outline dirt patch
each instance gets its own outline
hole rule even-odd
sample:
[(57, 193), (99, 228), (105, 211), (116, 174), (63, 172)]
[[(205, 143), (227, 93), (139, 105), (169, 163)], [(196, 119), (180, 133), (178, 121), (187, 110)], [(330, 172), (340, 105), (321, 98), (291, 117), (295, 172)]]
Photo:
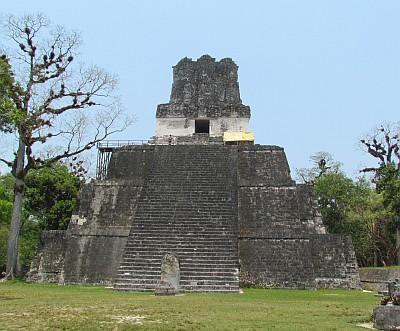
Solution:
[(18, 297), (4, 296), (0, 296), (0, 300), (19, 300), (24, 298)]
[(142, 325), (144, 320), (145, 319), (148, 317), (144, 316), (111, 316), (111, 319), (116, 320), (117, 323), (128, 323)]
[(363, 328), (374, 330), (378, 330), (373, 327), (373, 323), (371, 322), (369, 323), (361, 323), (356, 325)]

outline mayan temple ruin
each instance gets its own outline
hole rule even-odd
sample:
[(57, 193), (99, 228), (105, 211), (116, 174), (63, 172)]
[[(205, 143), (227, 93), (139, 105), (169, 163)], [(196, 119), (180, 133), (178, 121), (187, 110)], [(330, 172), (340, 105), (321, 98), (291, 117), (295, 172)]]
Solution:
[(197, 291), (238, 292), (240, 287), (325, 288), (359, 288), (359, 273), (350, 237), (325, 233), (311, 185), (297, 185), (292, 179), (283, 147), (255, 144), (250, 125), (250, 107), (242, 104), (238, 81), (238, 67), (229, 57), (218, 61), (207, 55), (195, 60), (184, 58), (173, 67), (173, 82), (170, 102), (157, 106), (155, 135), (143, 144), (112, 144), (105, 142), (99, 146), (97, 179), (85, 185), (81, 191), (77, 208), (66, 231), (47, 231), (43, 233), (38, 253), (33, 262), (29, 276), (30, 281), (47, 281), (60, 283), (105, 284), (119, 290), (148, 290)]

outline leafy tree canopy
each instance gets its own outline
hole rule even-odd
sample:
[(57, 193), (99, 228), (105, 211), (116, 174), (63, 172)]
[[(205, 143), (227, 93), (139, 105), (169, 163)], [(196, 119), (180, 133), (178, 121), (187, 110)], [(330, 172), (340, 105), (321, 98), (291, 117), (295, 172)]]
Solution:
[(79, 178), (71, 174), (65, 165), (57, 164), (52, 167), (34, 170), (29, 173), (26, 179), (27, 186), (25, 207), (28, 213), (38, 221), (41, 229), (51, 230), (66, 229), (68, 225), (72, 212), (76, 204), (77, 196), (81, 182)]

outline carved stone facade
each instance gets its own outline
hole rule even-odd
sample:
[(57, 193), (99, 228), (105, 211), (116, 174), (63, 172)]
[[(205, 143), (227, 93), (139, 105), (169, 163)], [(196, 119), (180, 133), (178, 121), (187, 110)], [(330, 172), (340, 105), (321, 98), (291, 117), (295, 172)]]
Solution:
[[(327, 234), (321, 220), (311, 186), (297, 184), (291, 179), (289, 166), (283, 148), (276, 146), (250, 145), (225, 145), (221, 137), (222, 128), (213, 132), (212, 125), (224, 118), (242, 120), (247, 130), (250, 116), (250, 109), (241, 103), (237, 78), (237, 67), (230, 58), (217, 62), (208, 55), (195, 61), (185, 58), (174, 67), (174, 80), (170, 103), (157, 107), (158, 131), (155, 138), (145, 145), (120, 147), (113, 150), (104, 179), (94, 181), (83, 188), (80, 195), (79, 204), (67, 230), (58, 244), (57, 254), (50, 254), (51, 238), (41, 246), (40, 257), (32, 266), (31, 280), (44, 279), (45, 269), (60, 270), (60, 281), (70, 283), (112, 284), (118, 290), (156, 290), (168, 294), (178, 291), (214, 291), (237, 292), (240, 286), (303, 288), (337, 287), (342, 288), (358, 288), (360, 283), (357, 265), (350, 237)], [(210, 121), (209, 133), (194, 133), (198, 119)], [(62, 267), (51, 268), (52, 263), (64, 262)], [(244, 129), (228, 125), (229, 130)], [(166, 120), (176, 121), (173, 127)]]
[(240, 97), (238, 78), (238, 67), (229, 57), (217, 62), (216, 60), (205, 54), (196, 61), (186, 58), (182, 59), (173, 69), (173, 82), (170, 103), (158, 105), (156, 115), (157, 120), (156, 137), (160, 143), (164, 137), (175, 136), (175, 137), (190, 136), (196, 133), (207, 133), (212, 137), (221, 137), (224, 131), (249, 131), (250, 108), (242, 104)]

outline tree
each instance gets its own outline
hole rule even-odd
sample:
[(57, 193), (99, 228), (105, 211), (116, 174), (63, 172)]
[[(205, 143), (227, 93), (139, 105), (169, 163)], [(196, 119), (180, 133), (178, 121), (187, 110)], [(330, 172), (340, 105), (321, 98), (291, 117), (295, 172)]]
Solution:
[(312, 163), (312, 168), (304, 168), (296, 169), (296, 174), (298, 179), (305, 183), (314, 184), (316, 180), (325, 174), (330, 173), (340, 173), (341, 163), (335, 160), (331, 153), (326, 152), (322, 151), (314, 154), (310, 156), (310, 160)]
[(381, 127), (360, 141), (366, 152), (378, 160), (378, 167), (367, 167), (361, 170), (361, 172), (373, 172), (374, 174), (379, 173), (380, 169), (388, 167), (392, 167), (399, 170), (400, 168), (400, 157), (399, 142), (400, 144), (399, 135), (399, 129), (398, 125), (389, 124), (385, 125), (381, 125)]
[(0, 131), (7, 132), (12, 132), (11, 120), (10, 116), (15, 110), (15, 105), (11, 97), (13, 93), (12, 91), (15, 85), (13, 74), (11, 70), (11, 67), (5, 55), (0, 56)]
[[(18, 269), (26, 272), (36, 251), (41, 230), (53, 230), (66, 229), (76, 204), (78, 191), (81, 184), (83, 182), (81, 178), (71, 172), (67, 165), (59, 164), (55, 164), (51, 166), (39, 169), (32, 169), (26, 177), (26, 190), (23, 209), (23, 215), (20, 230)], [(7, 251), (6, 244), (9, 231), (10, 218), (12, 209), (14, 178), (10, 175), (4, 175), (0, 177), (0, 273), (5, 270), (6, 255)]]
[(375, 130), (372, 134), (361, 140), (361, 144), (365, 148), (366, 152), (378, 160), (378, 166), (372, 167), (367, 167), (361, 170), (363, 172), (370, 172), (374, 175), (373, 180), (376, 186), (377, 192), (381, 193), (383, 197), (383, 205), (392, 212), (386, 221), (387, 227), (391, 229), (391, 232), (388, 232), (388, 241), (396, 242), (394, 252), (397, 257), (397, 264), (400, 264), (400, 131), (399, 124), (387, 124), (382, 126), (377, 130)]
[(360, 266), (381, 265), (386, 265), (393, 264), (395, 257), (395, 246), (390, 237), (390, 224), (386, 221), (390, 215), (390, 210), (384, 207), (382, 194), (376, 192), (365, 178), (360, 178), (354, 181), (343, 174), (328, 173), (320, 177), (316, 180), (314, 188), (318, 197), (319, 205), (324, 223), (327, 228), (328, 232), (349, 235), (352, 237), (354, 247), (358, 262)]
[(53, 165), (53, 166), (31, 171), (26, 178), (26, 182), (27, 188), (26, 193), (25, 208), (31, 217), (32, 217), (38, 222), (40, 229), (47, 230), (61, 230), (66, 229), (77, 201), (77, 196), (82, 180), (78, 177), (70, 172), (66, 165), (58, 164)]
[(4, 271), (4, 267), (6, 263), (7, 240), (10, 221), (12, 209), (12, 203), (13, 199), (12, 194), (12, 182), (10, 186), (10, 176), (1, 176), (0, 179), (0, 273)]
[[(118, 101), (114, 94), (117, 82), (113, 76), (94, 66), (74, 65), (74, 59), (79, 43), (78, 33), (68, 31), (62, 27), (53, 25), (42, 15), (20, 17), (10, 17), (7, 24), (11, 43), (16, 49), (13, 55), (1, 56), (3, 66), (8, 67), (8, 76), (0, 81), (0, 91), (6, 91), (0, 97), (5, 106), (0, 108), (0, 117), (6, 122), (0, 129), (6, 133), (11, 131), (18, 138), (18, 147), (12, 159), (0, 158), (1, 161), (11, 168), (11, 172), (15, 179), (13, 208), (8, 243), (6, 279), (13, 278), (16, 270), (18, 240), (21, 224), (21, 216), (26, 184), (26, 177), (30, 170), (47, 167), (61, 160), (75, 156), (91, 148), (111, 134), (126, 128), (132, 122), (124, 116)], [(62, 144), (54, 155), (47, 158), (40, 157), (40, 147), (58, 143)]]

